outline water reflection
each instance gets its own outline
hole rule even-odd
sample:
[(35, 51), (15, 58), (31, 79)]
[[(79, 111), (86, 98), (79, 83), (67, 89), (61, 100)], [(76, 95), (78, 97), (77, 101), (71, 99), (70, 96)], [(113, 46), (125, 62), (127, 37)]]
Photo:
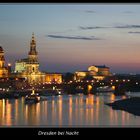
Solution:
[(114, 102), (115, 101), (115, 97), (117, 97), (113, 94), (111, 94), (110, 97), (110, 102)]
[(73, 106), (72, 108), (73, 102), (72, 96), (70, 96), (69, 99), (69, 125), (72, 125), (72, 117), (73, 113), (72, 115)]
[(111, 102), (115, 100), (121, 99), (125, 99), (126, 97), (125, 96), (119, 97), (118, 97), (113, 94), (108, 95), (110, 96), (96, 96), (91, 94), (87, 95), (79, 94), (81, 95), (69, 95), (52, 97), (50, 100), (40, 102), (40, 103), (29, 105), (25, 105), (24, 102), (24, 98), (13, 100), (0, 100), (0, 125), (3, 126), (25, 125), (29, 126), (30, 125), (35, 126), (33, 125), (54, 126), (93, 126), (91, 127), (98, 126), (112, 126), (110, 125), (120, 126), (139, 125), (140, 125), (140, 117), (133, 117), (133, 115), (123, 111), (118, 110), (114, 110), (110, 107), (104, 105), (104, 102)]
[(96, 123), (98, 123), (99, 119), (99, 104), (100, 106), (99, 100), (99, 96), (96, 97), (96, 103), (95, 101), (96, 105), (95, 112), (96, 119)]
[(15, 104), (14, 109), (15, 107), (15, 122), (19, 121), (18, 120), (18, 100), (15, 100)]
[(62, 103), (63, 103), (62, 96), (59, 96), (58, 99), (58, 115), (59, 121), (59, 125), (62, 125), (62, 108), (63, 110)]
[[(55, 101), (53, 99), (52, 102), (52, 125), (55, 125), (56, 117), (55, 105)], [(48, 110), (47, 109), (47, 111), (48, 111)]]

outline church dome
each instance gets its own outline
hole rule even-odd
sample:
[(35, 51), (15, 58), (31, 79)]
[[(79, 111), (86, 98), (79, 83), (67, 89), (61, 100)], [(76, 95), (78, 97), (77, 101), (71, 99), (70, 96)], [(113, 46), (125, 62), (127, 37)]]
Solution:
[(3, 49), (0, 45), (0, 52), (3, 52)]

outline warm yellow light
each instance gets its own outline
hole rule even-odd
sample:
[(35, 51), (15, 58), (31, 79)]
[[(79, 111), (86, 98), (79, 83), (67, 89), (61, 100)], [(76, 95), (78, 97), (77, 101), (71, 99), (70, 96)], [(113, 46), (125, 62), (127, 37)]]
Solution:
[(11, 63), (8, 63), (8, 66), (11, 66)]
[(35, 94), (35, 90), (33, 88), (31, 95), (34, 95)]
[(112, 86), (112, 89), (115, 90), (115, 86)]
[(90, 92), (92, 88), (92, 86), (90, 85), (88, 85), (88, 92)]

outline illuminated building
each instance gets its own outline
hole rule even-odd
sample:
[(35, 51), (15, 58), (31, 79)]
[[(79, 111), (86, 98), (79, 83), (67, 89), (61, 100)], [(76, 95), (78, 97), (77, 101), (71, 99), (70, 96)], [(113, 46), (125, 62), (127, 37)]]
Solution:
[(26, 67), (26, 63), (28, 62), (28, 59), (20, 59), (22, 60), (17, 60), (15, 64), (15, 72), (20, 73), (24, 71), (25, 71)]
[(8, 77), (8, 70), (5, 66), (4, 50), (3, 49), (0, 45), (0, 78), (3, 78)]
[(16, 61), (15, 68), (15, 72), (17, 77), (26, 78), (28, 82), (32, 84), (37, 83), (44, 83), (45, 81), (45, 73), (43, 73), (39, 71), (39, 67), (38, 56), (37, 56), (38, 54), (36, 50), (36, 42), (34, 36), (34, 34), (32, 34), (32, 38), (30, 44), (30, 50), (28, 54), (28, 58), (23, 59)]
[(36, 50), (36, 42), (34, 36), (34, 34), (32, 34), (32, 38), (30, 44), (30, 50), (28, 54), (28, 58), (20, 59), (22, 60), (17, 60), (15, 64), (15, 73), (13, 75), (14, 78), (16, 73), (16, 77), (20, 78), (24, 78), (27, 79), (28, 82), (32, 84), (37, 83), (37, 84), (40, 83), (46, 83), (44, 82), (53, 83), (61, 83), (62, 81), (62, 74), (54, 73), (43, 73), (39, 71), (39, 64), (37, 55), (38, 55), (37, 51)]
[(79, 71), (75, 72), (74, 76), (74, 80), (81, 80), (85, 78), (88, 74), (88, 71)]
[(95, 79), (99, 80), (103, 80), (105, 77), (110, 76), (112, 75), (108, 66), (107, 68), (105, 65), (101, 66), (97, 66), (93, 65), (89, 67), (88, 66), (88, 71), (79, 71), (75, 72), (74, 76), (74, 80), (81, 80), (85, 78), (86, 76), (90, 76), (94, 78)]
[(62, 83), (62, 74), (58, 73), (46, 73), (46, 77), (45, 81), (49, 83)]

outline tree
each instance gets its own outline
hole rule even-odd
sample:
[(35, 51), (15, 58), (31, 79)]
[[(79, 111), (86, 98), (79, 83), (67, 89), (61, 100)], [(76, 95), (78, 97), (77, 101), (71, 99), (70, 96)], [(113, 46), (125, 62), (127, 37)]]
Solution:
[(63, 76), (64, 82), (66, 82), (73, 81), (74, 77), (74, 74), (69, 72), (64, 75)]

